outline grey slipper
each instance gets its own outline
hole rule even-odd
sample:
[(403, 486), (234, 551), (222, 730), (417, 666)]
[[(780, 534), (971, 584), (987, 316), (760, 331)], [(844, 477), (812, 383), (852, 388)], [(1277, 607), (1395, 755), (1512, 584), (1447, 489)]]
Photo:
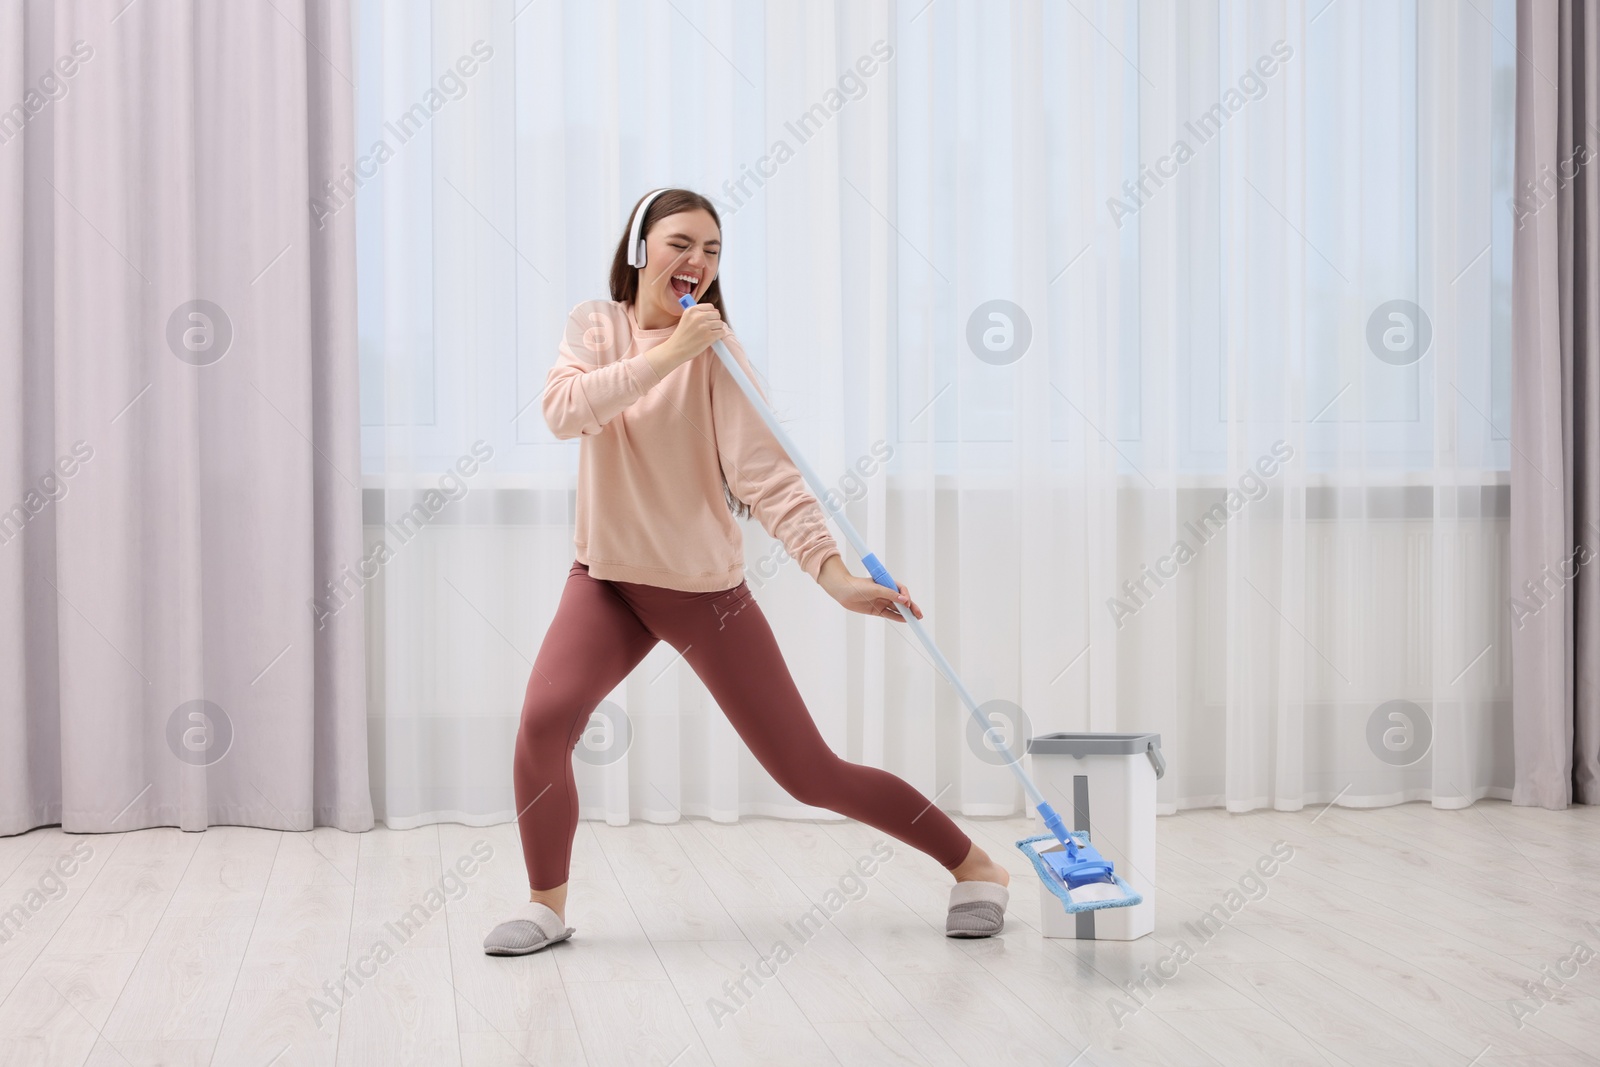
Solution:
[(946, 935), (950, 937), (969, 938), (989, 937), (1000, 932), (1004, 924), (1004, 911), (1009, 899), (1009, 888), (998, 883), (974, 880), (959, 882), (951, 887), (949, 912), (947, 916)]
[(496, 926), (484, 939), (485, 954), (500, 956), (515, 956), (536, 952), (550, 945), (567, 939), (575, 932), (574, 928), (566, 927), (553, 910), (546, 905), (536, 902), (527, 902), (521, 905), (513, 918)]

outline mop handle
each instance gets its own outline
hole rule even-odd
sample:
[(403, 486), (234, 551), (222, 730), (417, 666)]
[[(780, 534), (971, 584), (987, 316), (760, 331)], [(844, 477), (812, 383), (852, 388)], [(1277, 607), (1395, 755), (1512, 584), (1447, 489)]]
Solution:
[[(898, 593), (898, 586), (887, 569), (868, 548), (839, 505), (779, 422), (742, 367), (719, 339), (711, 347), (799, 470), (814, 494), (860, 557), (870, 576), (878, 584)], [(993, 726), (986, 718), (950, 663), (912, 612), (895, 604), (895, 608), (928, 652), (941, 672), (957, 691), (966, 707), (993, 744), (1007, 756), (1007, 764), (1053, 834), (1072, 850), (1077, 844), (1068, 835), (1062, 820), (1042, 795)], [(691, 293), (679, 297), (679, 304), (686, 309), (696, 304)]]

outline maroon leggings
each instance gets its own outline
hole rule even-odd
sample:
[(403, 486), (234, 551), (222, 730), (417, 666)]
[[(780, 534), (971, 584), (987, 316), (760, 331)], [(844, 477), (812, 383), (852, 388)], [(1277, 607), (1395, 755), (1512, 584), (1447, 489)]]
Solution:
[(803, 804), (829, 809), (867, 824), (927, 854), (949, 870), (962, 864), (973, 843), (953, 820), (908, 783), (887, 771), (842, 760), (828, 747), (803, 702), (762, 612), (744, 582), (729, 590), (697, 593), (592, 577), (586, 564), (573, 562), (555, 617), (545, 635), (528, 683), (515, 750), (514, 785), (523, 851), (531, 889), (551, 889), (568, 882), (571, 849), (579, 818), (572, 754), (594, 709), (662, 639), (681, 652), (749, 749), (782, 788)]

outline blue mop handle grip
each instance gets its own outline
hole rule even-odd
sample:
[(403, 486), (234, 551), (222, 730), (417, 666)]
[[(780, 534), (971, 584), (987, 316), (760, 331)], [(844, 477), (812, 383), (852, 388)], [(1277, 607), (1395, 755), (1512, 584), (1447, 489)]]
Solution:
[(1077, 843), (1069, 834), (1060, 816), (1048, 802), (1041, 801), (1037, 806), (1037, 810), (1046, 826), (1054, 835), (1057, 839), (1067, 846), (1070, 852), (1077, 852)]
[(888, 570), (877, 558), (874, 553), (868, 553), (862, 557), (862, 563), (867, 569), (871, 578), (879, 585), (898, 591), (898, 586)]

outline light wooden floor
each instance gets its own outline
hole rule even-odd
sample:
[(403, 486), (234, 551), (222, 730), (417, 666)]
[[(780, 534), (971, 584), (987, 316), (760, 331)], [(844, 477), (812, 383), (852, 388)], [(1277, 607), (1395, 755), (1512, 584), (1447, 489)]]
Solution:
[[(1012, 842), (1035, 831), (1021, 819), (958, 821), (1014, 874), (1006, 931), (996, 939), (958, 942), (941, 935), (949, 876), (930, 859), (902, 844), (809, 941), (789, 930), (883, 836), (860, 824), (776, 821), (579, 827), (568, 916), (575, 938), (528, 958), (483, 956), (480, 938), (524, 893), (525, 879), (513, 826), (293, 834), (223, 826), (198, 835), (165, 828), (112, 836), (66, 836), (54, 828), (0, 840), (0, 910), (21, 904), (27, 919), (0, 948), (0, 1062), (7, 1064), (497, 1064), (763, 1064), (1081, 1064), (1540, 1065), (1593, 1064), (1600, 1027), (1600, 958), (1571, 960), (1576, 941), (1600, 952), (1600, 811), (1549, 813), (1485, 801), (1462, 813), (1411, 805), (1378, 810), (1231, 815), (1207, 810), (1159, 820), (1158, 931), (1136, 943), (1049, 941), (1038, 934), (1038, 882)], [(380, 941), (394, 949), (339, 1005), (325, 992)], [(768, 978), (746, 979), (742, 1006), (723, 989), (781, 938), (792, 951)], [(1280, 840), (1295, 850), (1251, 898), (1227, 895)], [(1212, 905), (1238, 906), (1229, 926), (1204, 943), (1187, 925)], [(470, 872), (430, 916), (429, 887), (463, 856)], [(92, 854), (58, 887), (45, 873), (75, 846)], [(1147, 965), (1173, 977), (1128, 993)], [(415, 904), (421, 919), (409, 933), (390, 925)], [(707, 1008), (713, 996), (738, 1009), (726, 1018)], [(1544, 979), (1548, 1002), (1521, 986)], [(1519, 1027), (1512, 1003), (1534, 1012)], [(311, 996), (331, 1009), (314, 1019)]]

